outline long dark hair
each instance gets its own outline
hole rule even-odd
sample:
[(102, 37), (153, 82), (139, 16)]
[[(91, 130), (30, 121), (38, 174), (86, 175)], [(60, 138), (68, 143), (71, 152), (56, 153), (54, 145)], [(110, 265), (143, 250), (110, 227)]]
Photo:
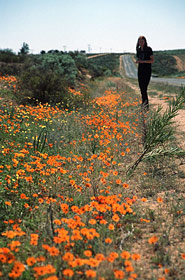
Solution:
[(145, 49), (148, 45), (147, 46), (147, 41), (145, 37), (144, 36), (140, 36), (138, 39), (136, 46), (136, 52), (137, 50), (137, 53), (140, 48), (139, 44), (139, 40), (142, 39), (145, 41), (144, 47)]

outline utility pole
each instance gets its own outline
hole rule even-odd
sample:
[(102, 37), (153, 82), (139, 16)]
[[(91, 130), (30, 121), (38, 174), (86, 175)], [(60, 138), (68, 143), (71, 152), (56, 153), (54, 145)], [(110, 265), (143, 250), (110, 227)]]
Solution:
[(88, 44), (88, 53), (91, 53), (91, 46), (92, 45)]

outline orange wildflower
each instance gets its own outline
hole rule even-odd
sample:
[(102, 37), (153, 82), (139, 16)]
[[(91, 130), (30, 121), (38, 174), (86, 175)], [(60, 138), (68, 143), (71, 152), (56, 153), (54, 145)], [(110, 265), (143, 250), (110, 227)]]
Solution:
[(69, 208), (68, 204), (64, 203), (63, 204), (61, 203), (60, 205), (61, 209), (63, 212), (63, 213), (67, 214), (69, 210)]
[(96, 220), (94, 219), (90, 219), (89, 222), (89, 224), (93, 225), (96, 224)]
[(52, 276), (48, 277), (43, 279), (44, 280), (58, 280), (60, 279), (56, 276)]
[(122, 251), (121, 256), (123, 259), (129, 259), (131, 256), (129, 252), (127, 251)]
[(92, 278), (96, 277), (96, 272), (93, 270), (86, 270), (85, 274), (86, 274), (87, 277)]
[(125, 275), (125, 273), (121, 270), (115, 270), (114, 273), (115, 278), (118, 279), (123, 279)]
[(139, 276), (135, 273), (133, 273), (129, 275), (134, 279), (135, 279)]
[(110, 230), (114, 230), (114, 228), (115, 228), (113, 224), (109, 224), (108, 229)]
[(121, 184), (121, 180), (119, 179), (117, 179), (116, 182), (116, 184), (119, 184), (117, 185)]
[(72, 253), (68, 252), (66, 252), (64, 256), (62, 258), (63, 260), (68, 261), (73, 261), (74, 259), (74, 255)]
[(138, 254), (132, 254), (131, 257), (133, 260), (138, 260), (142, 257)]
[(9, 246), (11, 251), (16, 251), (17, 253), (18, 250), (19, 249), (15, 247), (22, 245), (21, 244), (19, 241), (13, 241), (9, 244), (7, 245)]
[(128, 272), (133, 272), (134, 270), (133, 266), (131, 265), (127, 266), (126, 266), (125, 270)]
[(74, 274), (73, 270), (69, 269), (64, 269), (63, 271), (63, 275), (68, 277), (72, 277)]
[(119, 254), (118, 256), (118, 253), (114, 252), (111, 252), (108, 257), (107, 260), (110, 262), (114, 262), (115, 259), (118, 258)]
[(154, 244), (158, 241), (158, 237), (154, 236), (148, 239), (149, 244)]
[(85, 250), (84, 253), (84, 255), (88, 257), (92, 256), (92, 252), (89, 250)]
[(158, 197), (157, 200), (158, 203), (162, 203), (163, 201), (164, 200), (160, 197)]
[(2, 263), (6, 263), (7, 262), (7, 258), (5, 254), (1, 254), (0, 252), (0, 262)]
[(49, 264), (45, 266), (35, 267), (32, 269), (35, 271), (35, 275), (36, 277), (46, 275), (44, 274), (48, 274), (55, 273), (56, 271), (56, 269), (51, 265)]
[(32, 266), (36, 263), (36, 259), (33, 257), (28, 257), (26, 261), (28, 266)]
[(101, 261), (105, 260), (105, 256), (104, 255), (99, 253), (100, 254), (96, 254), (95, 259), (96, 259), (101, 262)]
[(11, 206), (11, 202), (9, 201), (5, 201), (5, 205)]
[(24, 264), (23, 264), (19, 262), (15, 262), (12, 270), (9, 274), (9, 277), (13, 278), (17, 278), (22, 275), (22, 273), (25, 269), (25, 268)]
[(42, 247), (49, 252), (50, 256), (58, 256), (60, 252), (57, 248), (53, 246), (51, 247), (48, 245), (43, 244)]
[(112, 217), (112, 220), (116, 222), (119, 222), (120, 219), (118, 215), (116, 214), (115, 213)]
[(25, 200), (29, 199), (23, 192), (20, 196), (21, 199), (27, 199)]
[(42, 198), (39, 198), (38, 201), (41, 205), (44, 201)]
[(143, 222), (149, 223), (151, 221), (146, 219), (141, 218), (140, 221)]
[(30, 238), (31, 236), (30, 245), (35, 245), (35, 247), (38, 243), (38, 234), (32, 234), (31, 233)]
[(112, 239), (108, 238), (106, 238), (105, 241), (105, 243), (109, 244), (112, 243)]
[(17, 235), (16, 232), (12, 231), (8, 231), (1, 234), (8, 237), (7, 238), (13, 239), (11, 238), (13, 238)]
[(182, 253), (181, 256), (184, 260), (185, 258), (185, 253)]

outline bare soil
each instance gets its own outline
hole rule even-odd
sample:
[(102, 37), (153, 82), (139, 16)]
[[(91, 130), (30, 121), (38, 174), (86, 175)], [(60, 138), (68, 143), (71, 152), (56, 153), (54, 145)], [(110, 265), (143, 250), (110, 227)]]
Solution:
[(176, 59), (176, 66), (179, 71), (184, 71), (185, 69), (185, 61), (184, 61), (179, 57), (174, 55), (173, 57)]

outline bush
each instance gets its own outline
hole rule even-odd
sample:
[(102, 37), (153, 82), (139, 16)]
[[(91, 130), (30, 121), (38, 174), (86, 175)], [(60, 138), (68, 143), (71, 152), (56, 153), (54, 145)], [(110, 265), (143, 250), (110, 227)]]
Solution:
[(65, 54), (46, 54), (42, 55), (36, 56), (34, 58), (30, 58), (25, 65), (25, 66), (20, 77), (20, 89), (24, 96), (21, 101), (28, 102), (28, 100), (34, 101), (37, 100), (42, 103), (46, 103), (55, 104), (59, 102), (67, 103), (66, 96), (67, 88), (70, 86), (74, 86), (76, 81), (77, 71), (74, 60), (69, 55)]
[(4, 76), (7, 75), (19, 75), (19, 74), (21, 71), (21, 69), (23, 65), (19, 63), (10, 63), (0, 62), (0, 75)]
[(23, 93), (23, 97), (21, 98), (20, 102), (26, 103), (30, 101), (33, 102), (38, 101), (42, 103), (46, 103), (55, 104), (64, 100), (64, 97), (67, 91), (67, 86), (66, 81), (62, 79), (60, 75), (55, 73), (51, 71), (44, 71), (44, 72), (39, 68), (35, 69), (33, 68), (24, 72), (21, 77), (20, 88)]

